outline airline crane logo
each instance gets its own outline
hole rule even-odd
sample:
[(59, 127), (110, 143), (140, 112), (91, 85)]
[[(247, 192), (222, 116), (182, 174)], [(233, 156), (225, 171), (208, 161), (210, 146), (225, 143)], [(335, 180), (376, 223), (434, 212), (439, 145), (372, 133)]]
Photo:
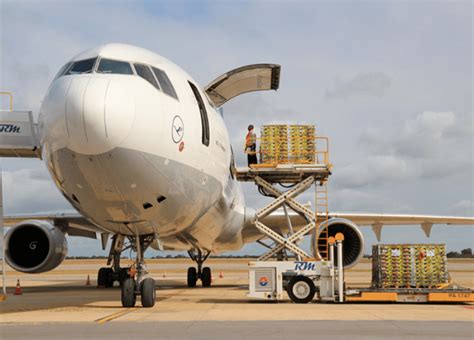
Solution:
[(184, 124), (180, 116), (176, 115), (173, 119), (172, 124), (172, 139), (174, 143), (179, 143), (183, 139), (184, 133)]
[(267, 277), (265, 276), (261, 276), (263, 277), (260, 277), (259, 281), (259, 285), (263, 287), (267, 286), (269, 281)]

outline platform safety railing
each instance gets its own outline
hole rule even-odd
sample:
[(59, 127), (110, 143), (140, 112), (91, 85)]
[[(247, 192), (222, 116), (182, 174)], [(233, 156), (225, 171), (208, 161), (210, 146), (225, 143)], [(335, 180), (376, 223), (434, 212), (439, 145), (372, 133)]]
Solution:
[(328, 137), (322, 136), (316, 136), (311, 138), (303, 137), (296, 138), (284, 137), (276, 137), (268, 138), (264, 137), (256, 138), (257, 144), (256, 151), (251, 151), (244, 145), (244, 149), (247, 154), (257, 155), (258, 163), (251, 166), (257, 168), (275, 167), (282, 164), (291, 164), (308, 165), (312, 164), (325, 165), (330, 165), (329, 154), (329, 141)]
[[(13, 93), (4, 91), (0, 91), (0, 96), (8, 96), (9, 98), (9, 110), (7, 111), (13, 111)], [(0, 105), (0, 111), (6, 111), (3, 108), (3, 103), (1, 107)]]

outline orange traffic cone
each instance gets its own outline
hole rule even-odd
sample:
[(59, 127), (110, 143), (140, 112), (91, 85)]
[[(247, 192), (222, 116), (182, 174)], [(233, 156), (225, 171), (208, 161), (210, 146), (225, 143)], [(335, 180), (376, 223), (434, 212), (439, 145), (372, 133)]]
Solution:
[(21, 280), (17, 279), (16, 289), (15, 290), (14, 295), (22, 295), (22, 290), (20, 285), (20, 281)]
[(223, 272), (221, 270), (219, 273), (219, 278), (224, 278)]
[(88, 275), (87, 274), (86, 286), (90, 286), (91, 284), (90, 280), (90, 276)]

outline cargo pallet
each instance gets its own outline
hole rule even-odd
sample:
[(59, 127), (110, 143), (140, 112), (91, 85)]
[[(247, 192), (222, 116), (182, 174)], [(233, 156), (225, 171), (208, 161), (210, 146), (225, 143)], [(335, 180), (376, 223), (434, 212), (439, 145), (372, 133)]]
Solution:
[(377, 289), (366, 288), (362, 289), (346, 290), (345, 301), (348, 302), (387, 302), (420, 303), (463, 303), (474, 302), (474, 291), (462, 288), (450, 289), (409, 289)]

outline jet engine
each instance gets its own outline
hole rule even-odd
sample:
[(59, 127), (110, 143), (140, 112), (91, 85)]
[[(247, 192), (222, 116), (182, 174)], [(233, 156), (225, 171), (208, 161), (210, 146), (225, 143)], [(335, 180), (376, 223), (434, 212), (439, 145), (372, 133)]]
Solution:
[[(343, 263), (345, 269), (352, 267), (360, 261), (363, 256), (364, 248), (364, 238), (358, 226), (350, 220), (338, 218), (332, 218), (322, 225), (318, 233), (327, 228), (328, 232), (328, 237), (334, 236), (338, 233), (342, 233), (344, 235), (343, 248)], [(317, 257), (325, 248), (325, 244), (326, 240), (318, 240), (319, 235), (315, 232), (312, 236), (312, 243), (311, 241), (313, 256)], [(337, 264), (336, 250), (336, 246), (334, 250), (335, 258), (335, 264)]]
[(7, 233), (5, 237), (5, 258), (8, 264), (13, 268), (18, 271), (26, 273), (42, 273), (56, 268), (64, 259), (67, 253), (67, 241), (64, 233), (59, 229), (47, 222), (35, 220), (27, 220), (11, 228)]

